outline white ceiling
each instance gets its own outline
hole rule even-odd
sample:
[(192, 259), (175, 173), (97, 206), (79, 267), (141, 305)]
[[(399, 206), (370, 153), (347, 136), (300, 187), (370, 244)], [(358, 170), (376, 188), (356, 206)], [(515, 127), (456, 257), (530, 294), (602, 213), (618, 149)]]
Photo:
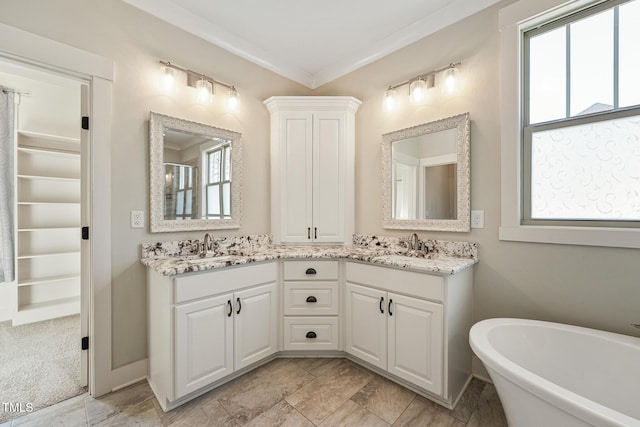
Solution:
[(316, 88), (378, 59), (495, 3), (500, 0), (325, 0), (319, 1), (297, 0), (122, 0), (127, 3), (259, 65), (311, 88)]

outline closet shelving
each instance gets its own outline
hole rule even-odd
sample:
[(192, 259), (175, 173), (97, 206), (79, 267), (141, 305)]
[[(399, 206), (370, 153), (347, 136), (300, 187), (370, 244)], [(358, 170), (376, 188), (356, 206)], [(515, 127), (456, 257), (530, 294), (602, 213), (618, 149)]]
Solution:
[(80, 182), (80, 139), (76, 138), (19, 130), (16, 152), (17, 272), (17, 308), (13, 321), (14, 325), (34, 322), (79, 313), (80, 309), (80, 202), (81, 195)]

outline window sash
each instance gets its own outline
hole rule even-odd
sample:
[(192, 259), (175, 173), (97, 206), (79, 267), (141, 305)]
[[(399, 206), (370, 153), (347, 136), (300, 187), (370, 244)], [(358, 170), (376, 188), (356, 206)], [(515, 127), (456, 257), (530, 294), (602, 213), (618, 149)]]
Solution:
[[(521, 107), (523, 122), (522, 134), (521, 179), (521, 225), (548, 226), (606, 227), (627, 228), (640, 228), (640, 221), (630, 220), (582, 219), (573, 220), (569, 219), (533, 219), (531, 202), (532, 190), (532, 138), (535, 133), (541, 131), (565, 128), (602, 121), (607, 121), (630, 116), (640, 115), (640, 106), (635, 106), (619, 108), (619, 35), (618, 23), (619, 17), (618, 7), (631, 0), (608, 0), (551, 21), (523, 33), (522, 69), (523, 94)], [(571, 73), (570, 32), (567, 31), (566, 41), (567, 45), (566, 56), (566, 74), (565, 117), (559, 119), (530, 124), (530, 40), (534, 37), (554, 30), (568, 25), (610, 9), (614, 9), (613, 86), (613, 109), (604, 112), (582, 115), (571, 116)]]
[[(232, 175), (230, 162), (231, 158), (230, 152), (232, 147), (228, 144), (225, 144), (207, 152), (207, 183), (205, 186), (205, 193), (207, 198), (206, 205), (206, 217), (210, 219), (215, 219), (230, 218), (231, 208), (231, 201), (230, 197), (226, 197), (222, 188), (231, 187), (231, 177)], [(218, 195), (217, 200), (210, 201), (218, 206), (217, 212), (213, 212), (209, 210), (210, 202), (209, 197), (210, 189), (218, 188)], [(217, 160), (218, 179), (211, 180), (212, 162)]]

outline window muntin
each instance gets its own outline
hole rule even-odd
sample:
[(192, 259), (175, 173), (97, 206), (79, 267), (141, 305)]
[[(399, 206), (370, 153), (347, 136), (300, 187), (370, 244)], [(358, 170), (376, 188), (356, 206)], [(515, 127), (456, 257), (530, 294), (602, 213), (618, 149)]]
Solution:
[(630, 53), (630, 47), (640, 43), (640, 32), (635, 28), (640, 20), (640, 0), (625, 1), (610, 1), (539, 27), (524, 34), (524, 72), (525, 92), (523, 110), (523, 156), (522, 223), (527, 225), (640, 226), (640, 177), (637, 170), (640, 165), (640, 107), (640, 82), (629, 79), (629, 71), (640, 67), (640, 59)]

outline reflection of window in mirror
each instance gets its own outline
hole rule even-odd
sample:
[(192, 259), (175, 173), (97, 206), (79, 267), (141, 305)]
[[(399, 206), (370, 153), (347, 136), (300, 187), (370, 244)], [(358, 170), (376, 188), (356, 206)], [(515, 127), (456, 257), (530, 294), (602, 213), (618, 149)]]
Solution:
[(205, 185), (206, 203), (206, 218), (211, 219), (230, 218), (231, 212), (231, 145), (227, 142), (206, 151), (205, 157), (206, 159), (207, 181)]

